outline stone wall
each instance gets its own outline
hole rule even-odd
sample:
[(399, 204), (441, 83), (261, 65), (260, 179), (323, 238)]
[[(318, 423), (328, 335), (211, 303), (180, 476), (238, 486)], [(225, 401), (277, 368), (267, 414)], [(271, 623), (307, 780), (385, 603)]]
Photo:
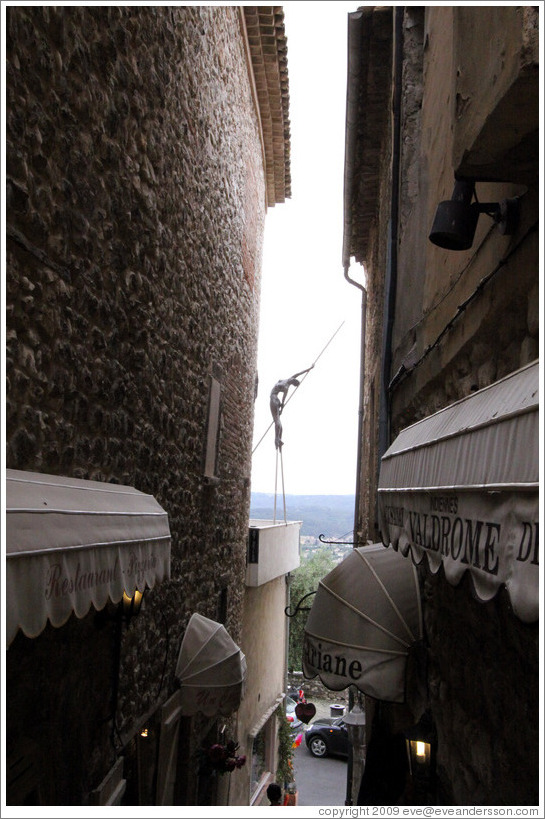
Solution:
[[(378, 541), (375, 514), (379, 423), (389, 424), (389, 444), (401, 429), (520, 368), (538, 356), (538, 161), (533, 148), (538, 126), (535, 37), (538, 22), (534, 10), (436, 7), (404, 10), (402, 23), (403, 53), (400, 119), (399, 240), (392, 249), (391, 220), (395, 218), (390, 129), (384, 126), (382, 162), (365, 144), (354, 184), (380, 175), (374, 215), (368, 222), (368, 240), (355, 257), (365, 262), (368, 291), (364, 419), (361, 446), (362, 458), (359, 537)], [(538, 797), (538, 624), (525, 624), (514, 616), (506, 593), (485, 604), (475, 600), (468, 577), (454, 589), (441, 572), (433, 576), (423, 565), (419, 568), (427, 661), (418, 667), (426, 682), (407, 693), (416, 713), (386, 705), (380, 718), (405, 731), (429, 707), (437, 732), (438, 800), (446, 805), (536, 805)], [(501, 234), (488, 216), (481, 215), (472, 249), (453, 253), (430, 244), (428, 236), (438, 202), (450, 198), (462, 155), (465, 169), (489, 161), (489, 175), (477, 180), (478, 201), (495, 201), (521, 194), (521, 220), (513, 236)], [(397, 278), (390, 373), (382, 373), (387, 261), (397, 252)], [(382, 378), (389, 390), (388, 417), (379, 418), (378, 407)], [(370, 204), (365, 200), (355, 209), (354, 242), (363, 231), (357, 220)], [(369, 123), (369, 107), (361, 103), (361, 128), (371, 129), (379, 120)], [(482, 30), (491, 29), (486, 50), (482, 48)], [(468, 99), (455, 98), (457, 91)]]
[[(53, 804), (75, 804), (104, 777), (120, 737), (127, 741), (140, 721), (174, 690), (174, 669), (184, 629), (193, 611), (217, 619), (222, 590), (227, 599), (226, 626), (235, 641), (239, 638), (245, 566), (262, 237), (266, 207), (260, 136), (236, 7), (19, 7), (7, 8), (7, 249), (6, 462), (8, 467), (127, 484), (154, 495), (168, 513), (172, 535), (172, 580), (147, 592), (140, 617), (124, 630), (116, 730), (107, 722), (109, 702), (82, 699), (77, 680), (82, 673), (98, 675), (103, 696), (110, 686), (110, 641), (92, 627), (92, 616), (54, 633), (50, 628), (33, 642), (19, 635), (8, 653), (11, 744), (32, 732), (44, 760), (53, 744), (55, 686), (63, 672), (56, 659), (60, 649), (81, 659), (67, 674), (71, 682), (63, 706), (64, 753), (49, 770)], [(216, 481), (202, 477), (210, 374), (220, 381), (222, 393)], [(40, 654), (39, 673), (50, 680), (47, 696), (38, 687), (26, 658)], [(59, 762), (66, 756), (86, 761), (73, 777)], [(29, 698), (39, 697), (43, 707), (30, 718)], [(82, 724), (94, 725), (92, 737)]]
[(423, 580), (424, 620), (428, 643), (428, 681), (431, 709), (437, 731), (437, 769), (441, 804), (470, 805), (534, 805), (538, 803), (539, 757), (539, 678), (536, 662), (539, 652), (539, 628), (537, 623), (525, 624), (514, 617), (505, 590), (492, 601), (484, 603), (474, 598), (468, 576), (456, 587), (451, 586), (440, 571), (437, 576), (425, 575)]
[[(537, 73), (536, 54), (526, 49), (526, 16), (518, 9), (459, 9), (431, 7), (422, 12), (408, 12), (404, 17), (401, 123), (401, 218), (398, 257), (398, 290), (393, 331), (391, 380), (396, 379), (391, 389), (392, 438), (407, 425), (499, 379), (538, 357), (537, 328), (530, 315), (535, 298), (538, 206), (537, 193), (537, 156), (530, 150), (537, 128), (537, 90), (529, 79)], [(477, 174), (476, 191), (479, 201), (492, 202), (522, 194), (520, 222), (513, 236), (501, 234), (487, 215), (480, 216), (472, 248), (465, 251), (449, 252), (432, 244), (428, 238), (438, 203), (451, 197), (455, 174), (463, 174), (458, 164), (463, 153), (466, 169), (486, 153), (491, 169), (489, 174)], [(484, 133), (503, 113), (483, 151), (476, 122)], [(483, 55), (480, 32), (486, 24), (490, 30), (491, 46)], [(465, 104), (452, 107), (455, 95), (465, 98)], [(416, 151), (421, 161), (413, 162)], [(438, 111), (450, 112), (438, 118)], [(510, 286), (516, 276), (517, 288)]]
[[(402, 165), (402, 199), (409, 214), (411, 187), (428, 206), (415, 205), (417, 218), (408, 217), (399, 250), (400, 278), (395, 317), (393, 377), (404, 363), (408, 371), (392, 391), (392, 441), (402, 428), (509, 374), (538, 356), (537, 327), (532, 307), (536, 296), (537, 247), (537, 202), (531, 186), (522, 201), (521, 220), (515, 236), (502, 236), (486, 217), (481, 216), (473, 247), (466, 252), (449, 252), (433, 246), (427, 238), (437, 203), (450, 196), (456, 168), (451, 165), (453, 138), (449, 131), (455, 119), (436, 115), (449, 101), (457, 66), (457, 83), (462, 72), (461, 63), (479, 65), (479, 78), (470, 70), (463, 81), (475, 83), (483, 97), (477, 114), (486, 119), (496, 107), (498, 90), (491, 78), (496, 60), (514, 63), (518, 34), (518, 14), (481, 10), (451, 15), (452, 10), (427, 10), (424, 67), (419, 82), (412, 82), (407, 66), (414, 63), (414, 40), (406, 34), (406, 77), (402, 123), (404, 137), (418, 140), (424, 160), (417, 169), (407, 160)], [(441, 572), (434, 576), (421, 567), (420, 571), (427, 656), (427, 695), (437, 734), (437, 773), (440, 804), (466, 805), (532, 804), (537, 800), (538, 706), (537, 680), (538, 626), (522, 623), (513, 615), (506, 592), (487, 603), (476, 601), (468, 576), (454, 589)], [(492, 201), (521, 192), (510, 180), (516, 177), (516, 151), (512, 152), (513, 167), (504, 162), (504, 184), (477, 183), (479, 201)], [(484, 23), (501, 26), (505, 55), (492, 48), (483, 59), (480, 32)], [(454, 50), (461, 23), (472, 34), (462, 39), (459, 54)], [(419, 129), (414, 132), (414, 105), (421, 106)], [(465, 118), (458, 110), (455, 125), (463, 132)], [(496, 142), (499, 146), (505, 134), (498, 132)], [(514, 773), (513, 758), (521, 760)], [(473, 146), (466, 140), (466, 153)]]

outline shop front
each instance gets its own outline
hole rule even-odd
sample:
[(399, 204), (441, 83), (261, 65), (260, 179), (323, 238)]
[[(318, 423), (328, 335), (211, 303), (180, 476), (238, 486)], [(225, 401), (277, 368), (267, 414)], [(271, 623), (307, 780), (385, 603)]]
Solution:
[(48, 620), (54, 628), (64, 625), (73, 612), (78, 619), (84, 617), (92, 605), (97, 611), (103, 609), (109, 600), (118, 604), (125, 595), (128, 600), (170, 577), (170, 533), (167, 514), (153, 497), (126, 486), (7, 469), (6, 480), (6, 547), (7, 641), (8, 647), (20, 628), (27, 637), (36, 638), (44, 629)]
[[(402, 430), (382, 458), (378, 490), (378, 514), (383, 543), (418, 569), (423, 596), (424, 649), (418, 675), (422, 691), (408, 690), (411, 704), (420, 699), (422, 706), (414, 716), (419, 721), (405, 732), (411, 772), (411, 798), (457, 804), (530, 804), (537, 776), (535, 739), (538, 721), (536, 694), (538, 669), (537, 632), (539, 617), (539, 365), (536, 361)], [(519, 740), (526, 748), (530, 762), (523, 776), (512, 771), (507, 761)], [(494, 698), (494, 709), (487, 708), (487, 699)], [(518, 723), (518, 730), (502, 727)]]
[(456, 587), (465, 573), (469, 573), (475, 594), (480, 601), (491, 600), (503, 585), (507, 589), (514, 613), (524, 622), (535, 622), (539, 615), (539, 565), (538, 542), (539, 484), (539, 362), (534, 362), (503, 379), (459, 401), (403, 430), (383, 456), (378, 489), (379, 523), (384, 543), (420, 565), (424, 560), (433, 575), (442, 567), (449, 582)]
[[(82, 804), (121, 804), (127, 788), (126, 738), (121, 737), (118, 726), (118, 695), (123, 668), (122, 649), (125, 634), (134, 642), (140, 632), (131, 625), (145, 593), (170, 578), (170, 531), (167, 513), (153, 497), (128, 486), (13, 470), (6, 470), (6, 658), (7, 752), (6, 769), (7, 803), (13, 805)], [(133, 734), (145, 715), (132, 712)], [(139, 754), (140, 783), (144, 782), (143, 754)]]
[[(378, 489), (378, 514), (383, 543), (359, 547), (321, 581), (304, 631), (303, 666), (305, 677), (319, 676), (328, 688), (339, 691), (352, 685), (366, 695), (367, 748), (358, 804), (435, 804), (438, 797), (436, 767), (441, 763), (443, 779), (455, 780), (456, 731), (473, 736), (472, 754), (479, 754), (478, 766), (493, 768), (494, 756), (486, 744), (488, 726), (467, 704), (476, 690), (464, 688), (464, 679), (473, 680), (473, 668), (489, 650), (498, 665), (498, 652), (520, 651), (533, 640), (532, 627), (539, 619), (539, 418), (539, 369), (536, 361), (401, 431), (382, 459)], [(450, 596), (460, 595), (458, 621), (466, 636), (455, 642), (462, 661), (453, 662), (450, 645), (456, 620), (447, 634), (440, 600), (430, 605), (428, 577), (444, 576)], [(477, 605), (488, 605), (483, 621), (469, 612), (465, 594), (469, 583)], [(501, 590), (508, 600), (508, 607), (490, 608)], [(464, 723), (445, 722), (465, 709), (469, 715)], [(509, 686), (496, 679), (498, 694)]]

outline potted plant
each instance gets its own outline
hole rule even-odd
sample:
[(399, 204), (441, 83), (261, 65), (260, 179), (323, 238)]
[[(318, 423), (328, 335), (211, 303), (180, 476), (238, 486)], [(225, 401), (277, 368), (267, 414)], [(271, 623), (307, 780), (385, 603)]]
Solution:
[(222, 775), (243, 767), (246, 761), (246, 755), (237, 755), (238, 744), (231, 740), (225, 744), (215, 743), (206, 748), (201, 749), (200, 770), (200, 774), (210, 774), (215, 771)]
[(284, 784), (284, 792), (288, 791), (291, 785), (294, 785), (294, 777), (292, 761), (294, 750), (294, 743), (290, 724), (287, 719), (282, 704), (277, 709), (276, 714), (278, 721), (278, 762), (276, 780)]

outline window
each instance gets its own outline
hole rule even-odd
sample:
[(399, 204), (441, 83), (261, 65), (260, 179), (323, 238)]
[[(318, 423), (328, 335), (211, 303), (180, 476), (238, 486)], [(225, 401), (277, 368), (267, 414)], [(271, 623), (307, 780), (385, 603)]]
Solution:
[(90, 795), (89, 801), (91, 805), (121, 805), (121, 801), (126, 789), (126, 781), (123, 777), (124, 757), (119, 757), (110, 771), (98, 788), (93, 791)]
[(252, 794), (254, 792), (267, 769), (266, 762), (266, 725), (253, 740), (252, 749), (251, 772), (251, 781), (250, 785)]
[(276, 732), (275, 733), (276, 720), (273, 714), (255, 735), (250, 735), (249, 747), (251, 748), (250, 793), (250, 804), (257, 802), (264, 785), (270, 781), (270, 775), (275, 767), (275, 758), (274, 747)]

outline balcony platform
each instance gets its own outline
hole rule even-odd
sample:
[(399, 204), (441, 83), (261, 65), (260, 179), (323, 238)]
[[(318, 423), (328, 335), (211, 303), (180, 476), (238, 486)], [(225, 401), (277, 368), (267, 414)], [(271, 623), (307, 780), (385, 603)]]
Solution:
[(291, 572), (300, 565), (300, 529), (303, 521), (286, 521), (275, 522), (271, 520), (249, 519), (249, 529), (246, 580), (246, 586), (255, 587), (260, 586), (280, 576)]

